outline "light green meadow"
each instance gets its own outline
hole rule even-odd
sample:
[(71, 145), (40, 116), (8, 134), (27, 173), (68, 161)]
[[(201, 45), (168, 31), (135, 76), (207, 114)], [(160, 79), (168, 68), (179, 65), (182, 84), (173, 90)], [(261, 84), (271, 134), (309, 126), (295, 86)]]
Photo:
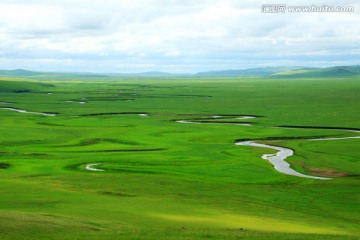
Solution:
[[(360, 77), (344, 78), (277, 79), (253, 78), (210, 78), (140, 79), (44, 80), (13, 78), (0, 79), (0, 236), (1, 240), (16, 239), (103, 239), (300, 239), (358, 239), (360, 235), (359, 213), (360, 139), (348, 139), (328, 141), (308, 141), (312, 138), (359, 136), (360, 133), (341, 130), (322, 129), (320, 127), (360, 129)], [(275, 150), (235, 145), (237, 139), (256, 140), (260, 142), (294, 149), (296, 153), (287, 160), (296, 171), (306, 174), (333, 178), (330, 180), (313, 180), (278, 173), (269, 162), (261, 158), (262, 154), (276, 152)], [(254, 115), (258, 118), (240, 120), (235, 116), (227, 118), (227, 122), (248, 123), (253, 126), (225, 124), (188, 124), (175, 122), (181, 120), (208, 119), (215, 115)], [(101, 163), (95, 167), (104, 171), (86, 171), (86, 164)], [(315, 128), (283, 128), (278, 126), (309, 126)], [(34, 113), (24, 113), (13, 111), (7, 108), (26, 110)], [(35, 112), (58, 114), (55, 116), (45, 116)], [(225, 119), (208, 120), (221, 122)]]

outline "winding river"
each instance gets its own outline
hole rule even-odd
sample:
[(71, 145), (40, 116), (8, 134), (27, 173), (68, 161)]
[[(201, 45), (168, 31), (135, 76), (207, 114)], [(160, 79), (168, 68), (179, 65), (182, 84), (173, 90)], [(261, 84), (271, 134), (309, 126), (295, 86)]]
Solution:
[[(308, 139), (311, 141), (320, 141), (333, 140), (337, 140), (352, 139), (359, 139), (360, 137), (360, 136), (353, 136), (351, 137), (340, 137), (328, 138), (324, 138)], [(336, 129), (331, 129), (334, 130), (339, 130), (352, 132), (356, 133), (360, 133), (360, 131), (356, 130), (352, 130)]]
[(291, 156), (295, 153), (292, 149), (284, 148), (285, 147), (274, 146), (266, 144), (257, 143), (253, 141), (240, 141), (242, 142), (237, 142), (234, 144), (241, 146), (248, 146), (257, 147), (268, 148), (273, 149), (278, 151), (277, 153), (273, 154), (264, 154), (263, 153), (262, 158), (269, 161), (274, 167), (277, 171), (288, 175), (291, 175), (299, 177), (310, 178), (314, 179), (327, 180), (332, 179), (330, 178), (320, 177), (302, 174), (292, 169), (291, 168), (290, 164), (285, 161), (286, 158)]
[(85, 104), (88, 102), (82, 101), (78, 101), (68, 100), (64, 102), (71, 103), (76, 103), (81, 104)]
[[(316, 179), (323, 180), (328, 180), (332, 178), (321, 177), (308, 175), (300, 173), (292, 169), (291, 168), (290, 164), (285, 161), (286, 159), (294, 154), (294, 152), (292, 149), (276, 146), (260, 143), (253, 141), (239, 141), (234, 144), (241, 146), (246, 146), (267, 148), (276, 150), (278, 152), (274, 154), (263, 154), (262, 158), (269, 161), (274, 167), (277, 171), (285, 174), (300, 177)], [(251, 124), (247, 123), (216, 121), (210, 121), (217, 119), (237, 119), (241, 120), (252, 119), (256, 118), (256, 116), (236, 115), (216, 115), (208, 117), (198, 119), (188, 120), (176, 120), (177, 123), (196, 124), (227, 124), (247, 126), (251, 126)], [(46, 116), (56, 116), (57, 114), (53, 113), (33, 112), (25, 110), (15, 108), (5, 107), (0, 107), (0, 109), (7, 110), (15, 111), (21, 113), (34, 114), (38, 114)], [(339, 137), (323, 138), (307, 139), (310, 141), (322, 141), (352, 139), (360, 139), (360, 136), (353, 136), (351, 137)], [(95, 167), (102, 163), (90, 163), (85, 166), (85, 170), (94, 171), (105, 171)], [(358, 133), (360, 133), (360, 130), (355, 130), (330, 128), (327, 130), (340, 130)], [(148, 113), (138, 113), (139, 116), (149, 116)]]
[(90, 163), (92, 164), (87, 164), (85, 167), (86, 170), (93, 171), (104, 171), (104, 170), (96, 168), (93, 167), (99, 165), (102, 163)]
[(15, 111), (21, 113), (33, 114), (37, 114), (47, 116), (54, 116), (58, 115), (54, 113), (50, 113), (36, 112), (32, 112), (25, 110), (15, 108), (4, 107), (0, 108), (0, 109), (7, 110)]
[[(246, 146), (266, 148), (272, 149), (278, 152), (274, 154), (263, 154), (262, 158), (269, 161), (274, 167), (277, 171), (285, 174), (299, 177), (315, 179), (320, 180), (330, 180), (331, 178), (322, 177), (303, 174), (298, 172), (291, 168), (290, 164), (284, 160), (294, 154), (294, 150), (287, 148), (276, 146), (260, 143), (253, 141), (239, 141), (234, 144), (241, 146)], [(226, 119), (240, 119), (238, 120), (253, 119), (257, 117), (255, 116), (227, 115), (215, 115), (209, 117), (197, 119), (187, 120), (176, 120), (175, 122), (179, 123), (194, 124), (229, 124), (236, 125), (251, 126), (250, 123), (212, 121), (211, 120), (228, 118)], [(354, 136), (352, 137), (339, 137), (323, 138), (307, 139), (310, 141), (341, 140), (346, 139), (359, 139), (360, 136)], [(86, 165), (85, 169), (91, 171), (104, 171), (104, 170), (93, 167), (102, 164), (100, 163), (91, 163)], [(323, 128), (329, 130), (339, 130), (360, 133), (360, 131), (356, 130), (343, 129), (329, 128)], [(141, 116), (147, 116), (144, 114), (138, 114)], [(285, 127), (288, 128), (293, 128), (291, 127)]]
[[(277, 150), (278, 152), (274, 154), (263, 154), (262, 158), (269, 161), (274, 167), (277, 171), (285, 174), (300, 177), (315, 179), (324, 180), (328, 180), (332, 178), (321, 177), (303, 174), (298, 172), (291, 168), (290, 164), (285, 161), (286, 159), (294, 154), (294, 152), (292, 149), (276, 146), (266, 144), (258, 143), (254, 141), (239, 141), (234, 144), (241, 146), (246, 146), (267, 148)], [(235, 123), (225, 122), (227, 123), (219, 122), (204, 122), (202, 118), (199, 120), (181, 120), (175, 121), (179, 123), (198, 124), (226, 124), (241, 125), (252, 126), (248, 123), (243, 124), (239, 123)], [(323, 138), (307, 139), (310, 141), (319, 141), (334, 140), (355, 139), (359, 139), (360, 136), (354, 136), (352, 137), (341, 137), (327, 138)], [(327, 130), (339, 130), (360, 133), (360, 131), (356, 130), (330, 128)], [(216, 115), (209, 118), (206, 118), (206, 120), (218, 118), (230, 117), (225, 115)], [(257, 118), (254, 116), (242, 116), (237, 118), (241, 120)]]
[(179, 123), (190, 124), (227, 124), (234, 125), (249, 126), (253, 126), (249, 123), (233, 122), (216, 121), (212, 121), (210, 120), (221, 119), (232, 119), (243, 120), (257, 118), (254, 116), (250, 116), (232, 115), (216, 115), (212, 116), (198, 119), (188, 120), (176, 120), (175, 122)]

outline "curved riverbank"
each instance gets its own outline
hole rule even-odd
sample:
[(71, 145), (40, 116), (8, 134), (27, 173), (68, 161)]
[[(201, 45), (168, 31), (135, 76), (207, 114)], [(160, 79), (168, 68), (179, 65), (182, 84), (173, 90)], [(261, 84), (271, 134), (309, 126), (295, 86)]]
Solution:
[[(320, 177), (302, 174), (290, 168), (290, 164), (285, 161), (286, 158), (291, 156), (294, 154), (294, 150), (282, 147), (263, 144), (257, 143), (253, 141), (236, 141), (235, 145), (241, 145), (258, 147), (269, 148), (280, 151), (275, 154), (263, 154), (262, 158), (269, 161), (273, 165), (276, 170), (285, 174), (301, 177), (317, 179), (324, 180), (328, 180), (332, 178)], [(333, 140), (356, 139), (360, 139), (360, 136), (354, 136), (352, 137), (337, 137), (325, 138), (327, 137), (321, 138), (307, 139), (305, 140), (312, 141), (328, 141)], [(357, 130), (347, 130), (347, 129), (343, 131), (360, 132)], [(331, 129), (334, 130), (344, 130), (342, 129)]]
[(222, 121), (224, 120), (218, 121), (218, 119), (232, 119), (241, 120), (252, 119), (257, 118), (257, 116), (243, 115), (212, 115), (214, 116), (200, 118), (183, 120), (176, 120), (174, 121), (178, 123), (193, 124), (221, 124), (236, 125), (247, 126), (251, 126), (253, 125), (249, 122), (242, 122)]
[[(294, 150), (287, 148), (265, 144), (258, 143), (250, 139), (235, 140), (235, 144), (241, 146), (247, 146), (267, 148), (273, 149), (279, 151), (275, 154), (263, 154), (262, 158), (269, 161), (274, 167), (277, 171), (285, 174), (300, 177), (323, 180), (328, 180), (332, 178), (321, 177), (303, 174), (296, 171), (291, 168), (290, 164), (285, 161), (287, 157), (294, 155)], [(227, 124), (238, 125), (251, 126), (251, 123), (244, 123), (225, 121), (212, 121), (216, 119), (227, 118), (234, 118), (242, 120), (249, 119), (257, 118), (257, 116), (235, 115), (213, 115), (213, 116), (188, 120), (177, 120), (176, 122), (180, 123), (195, 124)], [(287, 137), (287, 139), (300, 139), (314, 141), (332, 140), (355, 139), (359, 139), (360, 136), (353, 136), (349, 137), (321, 137), (317, 138), (293, 137)], [(278, 128), (299, 128), (337, 130), (347, 131), (359, 133), (360, 131), (359, 129), (344, 128), (320, 127), (291, 126), (281, 126)], [(263, 140), (281, 140), (286, 139), (281, 137), (270, 137)]]
[[(263, 154), (262, 158), (269, 161), (273, 165), (276, 170), (285, 174), (290, 175), (301, 177), (310, 178), (314, 179), (327, 180), (332, 179), (330, 178), (320, 177), (308, 175), (303, 174), (295, 171), (296, 170), (291, 169), (290, 164), (285, 161), (286, 158), (291, 156), (294, 154), (294, 150), (282, 147), (258, 143), (251, 141), (238, 140), (234, 143), (237, 145), (241, 145), (259, 147), (274, 149), (280, 151), (275, 154)], [(278, 128), (293, 128), (312, 129), (335, 130), (345, 131), (357, 133), (360, 133), (359, 129), (344, 128), (326, 127), (317, 127), (313, 126), (309, 127), (301, 126), (281, 126)], [(326, 141), (335, 140), (356, 139), (360, 139), (360, 136), (353, 136), (349, 137), (332, 137), (310, 138), (307, 139), (303, 138), (303, 140), (314, 141)], [(271, 140), (282, 140), (287, 139), (279, 137)], [(295, 137), (291, 139), (296, 139)]]
[(300, 177), (316, 179), (323, 180), (328, 180), (332, 178), (330, 178), (320, 177), (302, 174), (292, 169), (291, 168), (290, 164), (285, 161), (286, 158), (291, 156), (295, 153), (292, 149), (276, 146), (258, 143), (251, 141), (240, 141), (242, 142), (237, 142), (234, 144), (241, 146), (249, 146), (267, 148), (273, 149), (279, 151), (275, 154), (264, 154), (263, 153), (262, 158), (269, 161), (274, 167), (277, 171), (285, 174)]
[(134, 115), (145, 116), (149, 116), (149, 113), (147, 112), (106, 112), (104, 113), (97, 113), (85, 114), (77, 115), (77, 117), (86, 117), (97, 116), (114, 115)]
[[(283, 128), (306, 129), (311, 129), (330, 130), (334, 130), (351, 132), (356, 133), (360, 133), (360, 129), (354, 128), (350, 128), (332, 127), (326, 127), (308, 126), (280, 126), (277, 128)], [(325, 137), (309, 139), (307, 140), (316, 141), (337, 140), (352, 139), (359, 139), (360, 137), (360, 136), (353, 136), (349, 137)]]

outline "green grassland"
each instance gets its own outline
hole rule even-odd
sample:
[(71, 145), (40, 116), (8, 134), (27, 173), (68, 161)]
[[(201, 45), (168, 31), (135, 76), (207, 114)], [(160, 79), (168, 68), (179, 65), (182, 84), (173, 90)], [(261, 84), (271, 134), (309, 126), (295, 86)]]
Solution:
[[(304, 126), (360, 129), (360, 78), (308, 78), (304, 79), (246, 78), (213, 78), (139, 79), (113, 78), (94, 80), (42, 80), (5, 77), (0, 80), (0, 107), (22, 109), (33, 112), (51, 112), (59, 115), (47, 116), (0, 109), (0, 239), (240, 239), (360, 239), (359, 153), (360, 139), (352, 139), (329, 141), (309, 141), (307, 138), (357, 136), (354, 132), (316, 128), (283, 128), (279, 126)], [(262, 142), (294, 149), (296, 153), (287, 160), (295, 170), (302, 173), (334, 178), (326, 181), (294, 177), (277, 172), (270, 163), (260, 158), (262, 154), (275, 152), (274, 150), (234, 145), (235, 139), (258, 139)], [(230, 117), (228, 121), (251, 122), (252, 126), (221, 124), (182, 124), (175, 121), (207, 118), (218, 114), (260, 116), (254, 119), (238, 120)], [(98, 163), (103, 172), (94, 172), (84, 169), (88, 163)]]

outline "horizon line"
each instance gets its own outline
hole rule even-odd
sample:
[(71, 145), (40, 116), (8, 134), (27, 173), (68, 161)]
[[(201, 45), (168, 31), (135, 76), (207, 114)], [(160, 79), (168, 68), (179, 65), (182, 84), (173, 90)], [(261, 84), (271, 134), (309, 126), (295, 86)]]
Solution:
[(193, 72), (184, 72), (182, 73), (166, 71), (154, 70), (134, 72), (107, 72), (85, 71), (81, 71), (59, 70), (37, 70), (25, 68), (0, 69), (0, 71), (20, 71), (18, 70), (25, 71), (33, 72), (50, 73), (81, 73), (86, 74), (84, 73), (91, 74), (120, 74), (129, 75), (138, 74), (157, 73), (161, 74), (182, 75), (193, 75), (201, 73), (213, 72), (230, 71), (238, 71), (245, 70), (260, 69), (283, 68), (295, 68), (291, 70), (309, 68), (318, 69), (322, 69), (336, 67), (359, 67), (360, 65), (360, 64), (353, 64), (351, 65), (332, 65), (324, 67), (301, 66), (290, 65), (288, 66), (281, 65), (277, 66), (252, 67), (244, 68), (238, 68), (210, 70), (201, 71)]

